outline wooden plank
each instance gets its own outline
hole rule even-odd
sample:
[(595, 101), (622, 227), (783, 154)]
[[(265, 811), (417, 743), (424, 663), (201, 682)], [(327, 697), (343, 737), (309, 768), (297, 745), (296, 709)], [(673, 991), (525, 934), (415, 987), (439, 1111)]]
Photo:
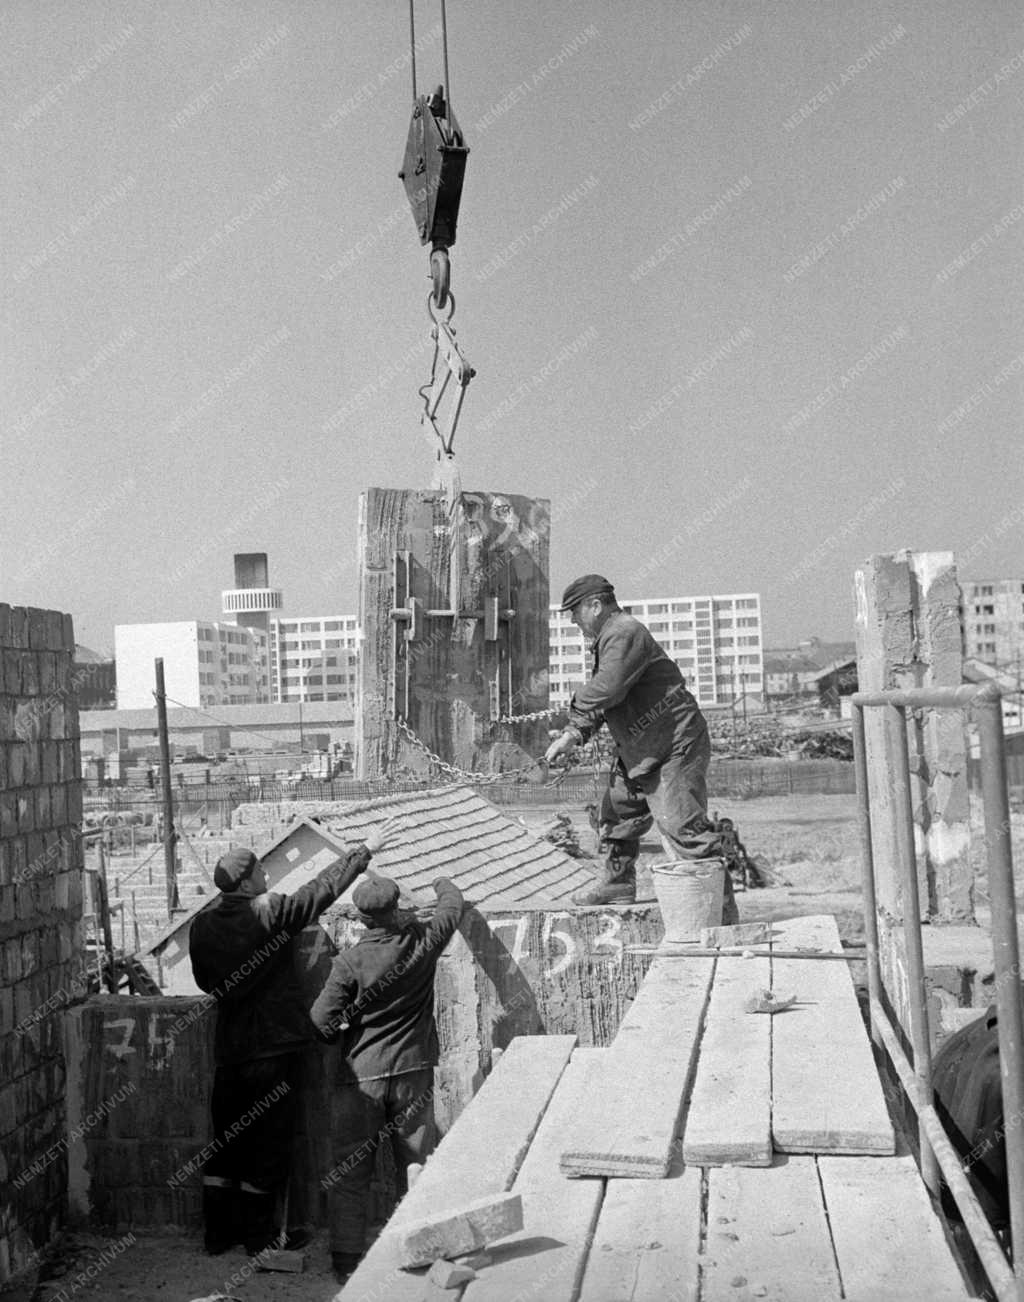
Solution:
[(700, 934), (700, 947), (717, 949), (742, 946), (766, 941), (770, 939), (772, 927), (770, 922), (763, 921), (754, 923), (734, 924), (702, 928)]
[(745, 1012), (746, 1001), (771, 984), (771, 962), (766, 958), (721, 958), (717, 963), (683, 1135), (683, 1161), (704, 1166), (731, 1164), (770, 1166), (772, 1159), (771, 1088), (771, 1053), (772, 1017)]
[(560, 1164), (564, 1174), (578, 1176), (596, 1175), (661, 1179), (667, 1176), (682, 1106), (691, 1078), (715, 961), (706, 958), (689, 961), (655, 959), (612, 1044), (588, 1106), (567, 1127)]
[(524, 1230), (487, 1249), (492, 1260), (466, 1288), (463, 1302), (507, 1302), (514, 1297), (542, 1299), (546, 1302), (573, 1302), (577, 1297), (605, 1188), (602, 1180), (566, 1180), (559, 1171), (559, 1159), (566, 1125), (590, 1106), (595, 1085), (602, 1073), (608, 1049), (577, 1049), (556, 1090), (511, 1192), (522, 1196), (524, 1215)]
[(701, 1219), (701, 1172), (696, 1168), (691, 1168), (661, 1181), (619, 1179), (608, 1182), (584, 1276), (580, 1302), (664, 1302), (698, 1302)]
[[(507, 1193), (464, 1204), (458, 1209), (432, 1214), (422, 1220), (406, 1222), (388, 1231), (396, 1238), (399, 1263), (404, 1267), (432, 1266), (481, 1249), (522, 1229), (523, 1223), (522, 1197), (514, 1193)], [(434, 1275), (433, 1282), (441, 1283)]]
[(847, 1302), (872, 1302), (882, 1297), (888, 1302), (959, 1302), (973, 1296), (965, 1287), (911, 1155), (891, 1158), (822, 1157), (817, 1160), (844, 1291)]
[[(703, 1302), (744, 1302), (755, 1297), (785, 1302), (838, 1302), (842, 1295), (814, 1158), (786, 1158), (770, 1169), (756, 1170), (732, 1166), (708, 1172), (707, 1238), (704, 1257)], [(874, 1302), (887, 1296), (882, 1292), (874, 1294)]]
[(533, 1036), (516, 1038), (426, 1165), (378, 1239), (339, 1296), (401, 1302), (420, 1298), (425, 1284), (422, 1272), (405, 1272), (399, 1268), (396, 1237), (388, 1232), (437, 1212), (509, 1190), (572, 1053), (576, 1036)]
[[(772, 989), (778, 997), (797, 996), (797, 1006), (772, 1017), (772, 1127), (774, 1147), (783, 1152), (866, 1154), (890, 1155), (895, 1152), (895, 1136), (849, 971), (842, 965), (772, 957)], [(835, 919), (828, 916), (793, 920), (779, 925), (779, 946), (788, 949), (815, 947), (829, 953), (842, 950)]]

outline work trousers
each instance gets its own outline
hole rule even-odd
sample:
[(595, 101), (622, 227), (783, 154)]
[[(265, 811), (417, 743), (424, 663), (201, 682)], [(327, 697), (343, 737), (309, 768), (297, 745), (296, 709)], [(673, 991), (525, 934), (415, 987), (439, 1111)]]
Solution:
[(211, 1102), (214, 1150), (203, 1170), (204, 1220), (207, 1250), (218, 1251), (241, 1239), (258, 1251), (273, 1234), (275, 1201), (286, 1185), (290, 1168), (300, 1090), (301, 1054), (293, 1052), (236, 1064), (221, 1064), (216, 1067)]
[(436, 1138), (433, 1105), (434, 1072), (430, 1067), (371, 1080), (357, 1080), (334, 1089), (331, 1101), (331, 1121), (334, 1165), (323, 1182), (328, 1185), (330, 1252), (361, 1255), (365, 1249), (369, 1192), (378, 1148), (382, 1142), (390, 1143), (395, 1162), (398, 1197), (403, 1197), (408, 1188), (407, 1169), (412, 1162), (422, 1164), (434, 1149)]
[[(618, 761), (613, 763), (600, 809), (601, 848), (606, 853), (606, 870), (610, 882), (634, 877), (641, 837), (656, 824), (666, 854), (680, 859), (702, 859), (722, 856), (720, 836), (707, 816), (707, 771), (710, 758), (710, 741), (706, 736), (684, 755), (672, 755), (650, 773), (629, 779)], [(723, 921), (727, 926), (739, 920), (730, 874), (725, 870)]]

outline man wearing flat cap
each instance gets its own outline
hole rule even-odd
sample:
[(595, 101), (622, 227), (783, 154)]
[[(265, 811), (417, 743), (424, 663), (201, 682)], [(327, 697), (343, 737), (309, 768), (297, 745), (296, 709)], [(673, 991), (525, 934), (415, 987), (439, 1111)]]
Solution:
[(299, 1094), (301, 1053), (315, 1036), (299, 982), (295, 950), (296, 938), (366, 869), (372, 855), (387, 846), (397, 833), (397, 820), (390, 820), (358, 846), (290, 895), (268, 893), (264, 871), (253, 851), (236, 847), (220, 857), (213, 878), (222, 894), (193, 920), (190, 931), (190, 958), (197, 985), (216, 999), (218, 1011), (215, 1039), (215, 1073), (211, 1104), (214, 1137), (202, 1180), (206, 1251), (218, 1255), (240, 1240), (252, 1256), (276, 1241), (275, 1204), (287, 1181)]
[[(571, 698), (568, 725), (549, 747), (544, 758), (549, 762), (590, 738), (605, 723), (617, 750), (599, 815), (605, 861), (601, 879), (594, 887), (574, 897), (574, 904), (589, 905), (635, 902), (637, 860), (641, 837), (655, 822), (666, 851), (679, 858), (696, 859), (720, 857), (719, 837), (707, 815), (706, 774), (711, 753), (706, 721), (681, 672), (643, 624), (619, 608), (611, 582), (600, 574), (587, 574), (573, 581), (564, 591), (561, 608), (593, 643), (593, 675)], [(724, 920), (728, 924), (739, 920), (730, 879), (726, 870)]]
[(329, 977), (310, 1014), (321, 1035), (330, 1042), (344, 1030), (341, 1076), (332, 1095), (333, 1168), (323, 1182), (329, 1193), (330, 1242), (335, 1278), (343, 1284), (355, 1269), (365, 1249), (368, 1198), (377, 1147), (388, 1136), (396, 1166), (399, 1197), (407, 1191), (409, 1164), (422, 1164), (434, 1148), (433, 1074), (439, 1057), (434, 1012), (434, 975), (441, 953), (458, 926), (465, 905), (462, 894), (447, 877), (434, 881), (436, 904), (433, 918), (427, 925), (413, 918), (404, 921), (398, 910), (399, 888), (391, 879), (369, 874), (355, 889), (351, 898), (366, 929), (356, 944), (335, 957)]

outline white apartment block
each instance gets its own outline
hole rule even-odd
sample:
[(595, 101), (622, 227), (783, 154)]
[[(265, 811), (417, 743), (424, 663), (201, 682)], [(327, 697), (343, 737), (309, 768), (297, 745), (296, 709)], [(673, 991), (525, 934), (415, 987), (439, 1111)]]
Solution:
[(275, 702), (355, 700), (358, 644), (358, 619), (353, 615), (329, 615), (274, 619), (270, 623), (270, 677), (272, 698)]
[[(702, 706), (728, 706), (744, 695), (762, 695), (764, 688), (762, 625), (759, 594), (740, 594), (678, 597), (639, 597), (619, 600), (620, 607), (640, 620), (680, 668), (688, 686)], [(550, 706), (566, 707), (575, 688), (590, 676), (590, 662), (580, 630), (570, 622), (570, 614), (550, 607)]]
[(262, 631), (224, 623), (195, 620), (174, 622), (115, 626), (115, 650), (118, 709), (152, 708), (154, 704), (155, 658), (163, 658), (165, 687), (171, 708), (176, 703), (199, 709), (214, 706), (271, 703), (267, 636)]
[(1016, 676), (1024, 653), (1024, 579), (988, 579), (973, 581), (962, 581), (965, 654), (983, 661)]

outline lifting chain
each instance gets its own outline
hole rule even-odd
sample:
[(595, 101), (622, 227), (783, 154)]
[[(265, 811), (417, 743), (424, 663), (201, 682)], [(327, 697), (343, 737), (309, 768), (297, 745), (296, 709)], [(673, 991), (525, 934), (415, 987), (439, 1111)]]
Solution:
[[(431, 750), (406, 722), (403, 718), (399, 717), (395, 721), (399, 729), (409, 742), (430, 760), (442, 773), (456, 781), (467, 782), (479, 785), (487, 785), (518, 778), (522, 775), (533, 771), (542, 765), (544, 761), (536, 760), (519, 768), (496, 773), (463, 770), (448, 762)], [(505, 716), (498, 722), (511, 723), (551, 717), (562, 711), (554, 708), (516, 716)], [(553, 779), (544, 783), (545, 787), (558, 787), (568, 774), (569, 765)]]

